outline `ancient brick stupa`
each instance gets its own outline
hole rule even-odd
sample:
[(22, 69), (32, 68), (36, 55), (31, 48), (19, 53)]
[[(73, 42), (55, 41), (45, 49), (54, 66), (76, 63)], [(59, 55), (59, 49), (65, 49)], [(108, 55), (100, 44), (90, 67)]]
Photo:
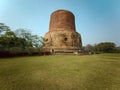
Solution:
[(50, 21), (49, 32), (46, 33), (44, 37), (47, 40), (43, 43), (45, 43), (44, 48), (47, 52), (48, 51), (56, 53), (58, 52), (61, 53), (69, 53), (78, 52), (82, 47), (81, 37), (79, 33), (77, 31), (76, 33), (75, 22), (75, 18), (73, 14), (74, 13), (69, 12), (71, 11), (63, 10), (58, 10), (54, 12), (51, 15)]

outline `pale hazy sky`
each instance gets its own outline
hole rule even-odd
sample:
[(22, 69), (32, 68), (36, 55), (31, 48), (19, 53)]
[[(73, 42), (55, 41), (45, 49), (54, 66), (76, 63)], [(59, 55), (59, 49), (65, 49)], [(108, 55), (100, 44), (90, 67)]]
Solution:
[(80, 33), (82, 37), (82, 39), (83, 45), (90, 44), (96, 44), (100, 42), (104, 42), (108, 41), (109, 42), (113, 42), (120, 46), (120, 0), (0, 0), (0, 21), (1, 23), (5, 23), (6, 25), (10, 26), (11, 29), (14, 30), (21, 28), (30, 29), (34, 35), (35, 34), (36, 34), (40, 36), (44, 36), (45, 33), (49, 30), (49, 26), (50, 14), (54, 11), (58, 10), (59, 9), (63, 9), (71, 11), (75, 15), (76, 25), (76, 31)]

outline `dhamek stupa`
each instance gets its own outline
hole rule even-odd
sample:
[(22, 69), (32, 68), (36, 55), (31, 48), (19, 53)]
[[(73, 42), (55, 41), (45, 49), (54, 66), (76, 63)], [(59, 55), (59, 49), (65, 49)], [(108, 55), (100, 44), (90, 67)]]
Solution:
[(82, 47), (81, 35), (77, 32), (76, 33), (75, 22), (75, 18), (72, 12), (65, 10), (58, 10), (54, 12), (51, 15), (50, 19), (49, 32), (46, 33), (44, 37), (47, 40), (44, 43), (44, 49), (47, 51), (57, 53), (57, 52), (60, 53), (69, 53), (78, 52)]

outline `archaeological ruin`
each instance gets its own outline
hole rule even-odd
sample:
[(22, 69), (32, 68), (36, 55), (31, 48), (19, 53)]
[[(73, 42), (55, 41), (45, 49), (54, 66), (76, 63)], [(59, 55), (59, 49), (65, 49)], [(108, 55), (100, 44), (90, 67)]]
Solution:
[(82, 43), (81, 36), (77, 31), (76, 33), (75, 22), (75, 18), (72, 12), (65, 10), (58, 10), (54, 12), (51, 15), (50, 20), (49, 31), (45, 34), (44, 39), (45, 37), (44, 46), (44, 50), (47, 51), (54, 53), (73, 53), (78, 52), (80, 51), (82, 47)]

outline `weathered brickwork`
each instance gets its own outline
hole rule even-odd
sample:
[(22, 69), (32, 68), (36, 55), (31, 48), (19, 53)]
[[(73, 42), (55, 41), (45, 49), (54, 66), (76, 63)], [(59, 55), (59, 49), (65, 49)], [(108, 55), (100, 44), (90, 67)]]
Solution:
[(47, 51), (56, 52), (70, 52), (79, 51), (82, 47), (82, 43), (81, 36), (80, 34), (76, 32), (75, 25), (75, 18), (73, 14), (74, 13), (69, 12), (71, 11), (63, 10), (58, 10), (54, 12), (51, 15), (50, 21), (49, 32), (46, 33), (44, 37), (46, 40), (47, 38), (46, 42), (43, 43), (45, 43), (44, 47)]

